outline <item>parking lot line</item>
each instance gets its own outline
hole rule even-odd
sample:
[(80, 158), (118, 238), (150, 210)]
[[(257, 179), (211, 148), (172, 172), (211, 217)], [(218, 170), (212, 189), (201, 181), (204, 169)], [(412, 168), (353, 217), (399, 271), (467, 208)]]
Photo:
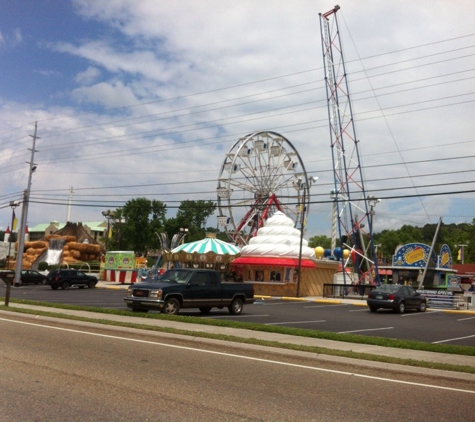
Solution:
[(385, 328), (367, 329), (358, 330), (346, 331), (341, 331), (337, 333), (350, 333), (363, 332), (372, 331), (387, 330), (394, 329), (394, 327), (383, 327)]
[(314, 308), (330, 307), (334, 307), (334, 305), (314, 305), (312, 306), (304, 306), (305, 309)]
[[(233, 317), (244, 318), (265, 317), (269, 317), (269, 314), (253, 315), (249, 315), (245, 314), (247, 315), (233, 315)], [(225, 315), (219, 316), (220, 315), (214, 316), (208, 314), (205, 318), (216, 319), (220, 318), (229, 319), (229, 315)]]
[(457, 319), (457, 321), (464, 321), (468, 320), (475, 319), (475, 317), (469, 317), (467, 318)]
[(456, 338), (443, 340), (432, 342), (432, 344), (444, 343), (454, 341), (466, 339), (475, 337), (475, 335), (470, 335), (472, 336), (468, 336)]
[(267, 325), (279, 325), (286, 324), (284, 325), (291, 324), (298, 324), (311, 323), (315, 323), (326, 322), (326, 320), (312, 320), (310, 321), (299, 321), (287, 322), (269, 323), (264, 324)]

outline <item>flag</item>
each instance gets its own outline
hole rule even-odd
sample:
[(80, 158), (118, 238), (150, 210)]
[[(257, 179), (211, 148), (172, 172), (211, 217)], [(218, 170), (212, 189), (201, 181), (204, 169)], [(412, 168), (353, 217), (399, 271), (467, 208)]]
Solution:
[(460, 248), (458, 252), (457, 260), (460, 261), (461, 261), (462, 255), (462, 248)]
[(112, 236), (112, 227), (110, 227), (108, 233), (108, 238), (110, 239)]
[(13, 233), (16, 229), (18, 222), (18, 221), (15, 214), (14, 209), (13, 212), (13, 218), (12, 231)]

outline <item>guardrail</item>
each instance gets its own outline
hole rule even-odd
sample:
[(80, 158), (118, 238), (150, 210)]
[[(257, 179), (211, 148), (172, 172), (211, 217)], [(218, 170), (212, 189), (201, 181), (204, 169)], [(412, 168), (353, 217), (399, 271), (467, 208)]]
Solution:
[(334, 284), (323, 284), (323, 297), (336, 298), (347, 298), (365, 300), (367, 297), (368, 293), (372, 291), (377, 286), (371, 285), (362, 285), (340, 284), (332, 283)]

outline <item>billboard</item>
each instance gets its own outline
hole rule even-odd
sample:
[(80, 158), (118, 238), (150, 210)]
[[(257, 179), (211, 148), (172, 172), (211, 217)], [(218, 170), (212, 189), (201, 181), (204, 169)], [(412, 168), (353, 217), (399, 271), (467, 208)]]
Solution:
[(134, 270), (135, 256), (134, 251), (110, 251), (106, 253), (104, 267), (105, 270)]

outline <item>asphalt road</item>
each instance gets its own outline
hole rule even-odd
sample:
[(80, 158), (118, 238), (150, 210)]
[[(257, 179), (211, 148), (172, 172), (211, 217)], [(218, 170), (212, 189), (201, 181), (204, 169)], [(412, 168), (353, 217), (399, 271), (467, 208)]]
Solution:
[(475, 397), (475, 381), (431, 377), (427, 375), (374, 370), (370, 368), (349, 366), (340, 362), (322, 362), (304, 353), (276, 351), (266, 348), (237, 350), (222, 343), (204, 342), (155, 333), (63, 321), (14, 315), (0, 317), (0, 360), (0, 420), (5, 422), (30, 421), (162, 421), (351, 421), (473, 421), (473, 404)]
[[(255, 304), (246, 306), (242, 315), (232, 317), (226, 309), (220, 310), (214, 308), (207, 318), (234, 320), (292, 327), (305, 329), (358, 334), (366, 336), (373, 336), (421, 341), (431, 343), (442, 343), (475, 347), (475, 315), (468, 315), (461, 313), (448, 313), (438, 310), (430, 310), (424, 313), (410, 311), (402, 315), (380, 309), (376, 314), (370, 312), (366, 306), (356, 306), (351, 304), (335, 305), (320, 303), (271, 299), (269, 300), (257, 300)], [(125, 290), (89, 289), (52, 290), (49, 286), (23, 286), (11, 289), (11, 299), (26, 299), (86, 306), (121, 309), (127, 309), (123, 301)], [(180, 310), (181, 315), (201, 316), (198, 310)], [(5, 286), (0, 287), (0, 295), (4, 295)], [(366, 303), (362, 300), (361, 305)]]

